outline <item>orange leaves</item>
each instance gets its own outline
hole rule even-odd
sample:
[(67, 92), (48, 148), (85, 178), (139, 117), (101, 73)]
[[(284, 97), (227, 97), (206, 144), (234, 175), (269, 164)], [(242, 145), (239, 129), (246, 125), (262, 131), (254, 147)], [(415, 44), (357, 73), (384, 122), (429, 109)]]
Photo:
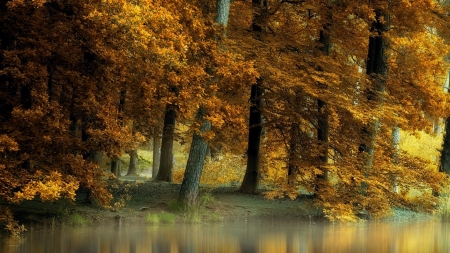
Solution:
[(6, 151), (18, 151), (19, 149), (18, 143), (16, 143), (13, 139), (6, 135), (2, 134), (1, 136), (0, 134), (0, 154)]

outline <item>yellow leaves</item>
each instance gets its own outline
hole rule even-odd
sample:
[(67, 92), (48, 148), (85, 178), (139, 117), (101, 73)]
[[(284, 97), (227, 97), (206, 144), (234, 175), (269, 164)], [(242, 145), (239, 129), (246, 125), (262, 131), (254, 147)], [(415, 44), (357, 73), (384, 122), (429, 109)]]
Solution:
[(79, 186), (79, 182), (75, 178), (71, 176), (67, 176), (63, 177), (61, 173), (53, 171), (47, 176), (41, 179), (32, 180), (25, 185), (20, 191), (16, 192), (14, 196), (11, 201), (15, 202), (19, 202), (23, 200), (30, 200), (39, 195), (42, 201), (54, 201), (64, 196), (65, 197), (72, 200), (75, 200), (75, 192)]
[(230, 154), (224, 153), (226, 154), (220, 154), (220, 157), (213, 159), (207, 159), (205, 164), (201, 178), (201, 183), (211, 185), (219, 185), (232, 184), (230, 185), (238, 184), (242, 180), (244, 172), (245, 163), (241, 157)]
[(349, 222), (355, 222), (359, 220), (359, 218), (354, 214), (353, 210), (353, 206), (346, 204), (337, 203), (331, 204), (326, 203), (323, 208), (324, 216), (329, 220), (332, 222), (336, 221)]

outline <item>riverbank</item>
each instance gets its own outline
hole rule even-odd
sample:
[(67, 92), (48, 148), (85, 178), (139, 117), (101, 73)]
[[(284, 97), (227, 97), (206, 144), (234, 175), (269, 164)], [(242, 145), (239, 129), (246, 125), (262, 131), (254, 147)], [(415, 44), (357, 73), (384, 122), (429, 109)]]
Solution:
[[(140, 224), (160, 222), (174, 223), (179, 222), (238, 222), (250, 220), (282, 219), (287, 220), (291, 219), (312, 220), (324, 220), (321, 210), (314, 205), (313, 199), (307, 196), (301, 196), (295, 200), (285, 199), (267, 200), (262, 194), (254, 195), (240, 194), (237, 187), (200, 187), (200, 205), (190, 210), (185, 210), (177, 202), (180, 185), (163, 182), (159, 182), (133, 177), (121, 177), (121, 179), (109, 182), (114, 197), (110, 209), (84, 203), (85, 195), (81, 191), (75, 203), (66, 200), (62, 200), (52, 203), (43, 203), (36, 200), (24, 202), (20, 205), (3, 205), (13, 211), (15, 219), (24, 224), (52, 225), (57, 224), (72, 226), (85, 225), (122, 224)], [(434, 218), (430, 215), (404, 210), (394, 210), (393, 216), (385, 218), (390, 221), (405, 221), (413, 219), (425, 219)]]

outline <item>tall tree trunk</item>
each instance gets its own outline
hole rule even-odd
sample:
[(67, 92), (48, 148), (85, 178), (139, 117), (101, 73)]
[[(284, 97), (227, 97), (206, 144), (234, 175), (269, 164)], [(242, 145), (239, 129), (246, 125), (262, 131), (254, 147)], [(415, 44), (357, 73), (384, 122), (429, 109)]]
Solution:
[(184, 176), (179, 195), (179, 200), (185, 203), (189, 206), (195, 204), (197, 200), (199, 184), (208, 145), (201, 136), (201, 134), (211, 129), (211, 123), (204, 119), (205, 114), (205, 110), (200, 106), (197, 113), (197, 119), (203, 123), (200, 127), (200, 133), (194, 133)]
[[(264, 80), (261, 76), (251, 87), (250, 104), (249, 129), (247, 155), (247, 167), (239, 192), (254, 194), (258, 189), (260, 177), (260, 151), (262, 128), (262, 96), (264, 92), (264, 89), (262, 85)], [(268, 16), (268, 4), (267, 0), (252, 0), (254, 11), (251, 28), (254, 33), (259, 36), (267, 31), (266, 23)]]
[(164, 121), (163, 132), (161, 148), (161, 152), (160, 165), (157, 176), (154, 180), (159, 181), (173, 182), (173, 149), (174, 135), (176, 115), (175, 105), (169, 104), (166, 107)]
[(260, 174), (260, 150), (262, 127), (262, 114), (261, 112), (263, 88), (261, 86), (262, 80), (263, 79), (259, 78), (256, 84), (252, 85), (251, 91), (250, 102), (251, 102), (250, 109), (249, 129), (249, 133), (247, 153), (247, 166), (243, 181), (240, 188), (240, 192), (247, 193), (255, 194), (259, 186)]
[(158, 173), (159, 168), (160, 164), (160, 146), (159, 141), (160, 143), (160, 139), (158, 134), (155, 134), (154, 138), (153, 136), (153, 150), (152, 169), (152, 178), (155, 178)]
[[(204, 119), (206, 112), (204, 108), (201, 105), (197, 113), (197, 118), (202, 124), (200, 127), (200, 134), (199, 133), (194, 132), (193, 138), (184, 176), (180, 191), (179, 200), (185, 203), (189, 206), (195, 204), (197, 200), (199, 184), (204, 162), (208, 148), (208, 144), (202, 139), (201, 134), (211, 129), (211, 123), (207, 120)], [(222, 25), (226, 27), (228, 19), (230, 4), (230, 0), (217, 0), (217, 8), (215, 20), (217, 24)], [(206, 72), (212, 72), (212, 69), (207, 69)]]
[[(385, 89), (387, 70), (387, 57), (385, 53), (387, 45), (383, 34), (389, 29), (389, 15), (387, 15), (381, 10), (376, 10), (376, 19), (372, 24), (371, 31), (377, 35), (369, 37), (368, 57), (366, 67), (366, 73), (372, 80), (374, 87), (368, 91), (367, 95), (369, 101), (371, 101), (377, 106), (382, 106), (383, 96)], [(376, 118), (373, 122), (369, 123), (363, 130), (364, 138), (365, 142), (361, 145), (360, 150), (365, 153), (364, 162), (363, 175), (367, 176), (373, 165), (374, 153), (376, 142), (377, 133), (378, 133), (380, 125), (380, 119)], [(364, 195), (368, 185), (364, 184), (362, 186), (362, 192)]]
[[(329, 131), (329, 116), (327, 110), (327, 104), (325, 100), (318, 99), (317, 103), (318, 109), (318, 127), (317, 132), (319, 145), (321, 146), (321, 152), (319, 157), (321, 164), (319, 169), (324, 173), (317, 175), (317, 181), (315, 187), (315, 194), (319, 190), (319, 186), (321, 181), (328, 181), (328, 172), (325, 166), (328, 165), (328, 153)], [(324, 26), (320, 33), (319, 41), (320, 45), (320, 49), (325, 56), (329, 56), (330, 44), (330, 39), (329, 30), (328, 26)], [(326, 89), (327, 85), (325, 84), (318, 84), (324, 88), (322, 89)]]
[(443, 140), (443, 145), (441, 150), (440, 167), (440, 171), (445, 173), (450, 176), (450, 116), (446, 118), (445, 126), (445, 130)]
[(296, 174), (297, 176), (298, 170), (297, 162), (298, 160), (298, 144), (297, 146), (299, 135), (299, 130), (300, 132), (299, 125), (296, 123), (291, 123), (289, 149), (288, 173), (288, 183), (289, 185), (293, 185), (295, 177)]
[(135, 175), (137, 174), (138, 166), (138, 156), (137, 149), (133, 149), (135, 150), (131, 150), (129, 154), (130, 158), (130, 160), (128, 170), (126, 175)]

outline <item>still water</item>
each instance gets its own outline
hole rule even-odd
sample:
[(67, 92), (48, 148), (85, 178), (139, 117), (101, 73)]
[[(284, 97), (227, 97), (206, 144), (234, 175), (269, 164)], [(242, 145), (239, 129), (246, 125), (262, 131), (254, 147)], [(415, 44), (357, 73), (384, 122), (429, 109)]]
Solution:
[(54, 252), (71, 253), (192, 253), (210, 252), (215, 253), (227, 252), (238, 253), (274, 253), (309, 252), (313, 253), (328, 252), (338, 253), (361, 252), (386, 252), (393, 253), (400, 252), (417, 253), (438, 252), (450, 252), (450, 223), (434, 221), (380, 222), (357, 224), (335, 224), (298, 221), (246, 221), (236, 223), (156, 225), (146, 225), (138, 226), (124, 225), (120, 227), (114, 226), (63, 228), (57, 229), (37, 227), (31, 229), (19, 239), (0, 238), (0, 252), (9, 253), (50, 253)]

